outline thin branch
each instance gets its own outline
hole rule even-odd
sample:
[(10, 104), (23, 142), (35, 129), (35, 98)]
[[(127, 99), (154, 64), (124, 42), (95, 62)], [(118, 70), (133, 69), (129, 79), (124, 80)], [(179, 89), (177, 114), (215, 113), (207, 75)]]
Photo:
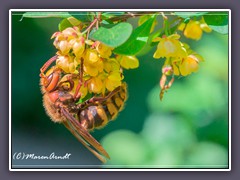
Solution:
[(119, 21), (122, 20), (120, 21), (126, 20), (126, 19), (135, 17), (140, 16), (147, 14), (152, 15), (150, 14), (160, 13), (158, 12), (153, 12), (149, 11), (151, 12), (126, 12), (128, 13), (120, 16), (109, 18), (110, 21)]

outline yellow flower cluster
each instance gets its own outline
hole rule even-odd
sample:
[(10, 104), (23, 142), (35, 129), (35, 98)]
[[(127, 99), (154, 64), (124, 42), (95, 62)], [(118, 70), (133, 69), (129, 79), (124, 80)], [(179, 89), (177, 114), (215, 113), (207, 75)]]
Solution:
[[(57, 53), (58, 57), (56, 61), (56, 65), (60, 68), (67, 74), (76, 74), (82, 73), (82, 77), (83, 82), (81, 88), (80, 87), (81, 98), (83, 98), (89, 93), (102, 94), (104, 95), (106, 91), (113, 91), (116, 87), (120, 86), (124, 77), (122, 72), (122, 68), (129, 69), (137, 68), (139, 65), (138, 59), (133, 56), (123, 56), (117, 55), (116, 57), (112, 55), (112, 48), (98, 41), (87, 40), (85, 35), (80, 32), (79, 28), (75, 27), (69, 27), (61, 32), (57, 32), (53, 34), (52, 38), (54, 38), (54, 46), (58, 49)], [(83, 68), (83, 72), (79, 70)]]
[(194, 40), (198, 40), (201, 39), (203, 31), (208, 33), (212, 31), (210, 27), (206, 24), (203, 18), (199, 21), (191, 20), (186, 24), (187, 23), (181, 23), (178, 28), (179, 30), (183, 31), (184, 36), (186, 36), (186, 37)]
[(85, 49), (85, 41), (83, 36), (77, 27), (72, 27), (74, 28), (67, 28), (61, 32), (55, 32), (52, 36), (51, 38), (55, 38), (53, 43), (54, 45), (58, 50), (57, 54), (58, 58), (56, 62), (57, 66), (67, 73), (73, 73), (77, 74), (78, 72), (77, 68), (80, 63), (80, 57), (82, 56)]
[[(199, 62), (203, 60), (202, 59), (199, 55), (192, 51), (187, 44), (183, 44), (183, 43), (179, 41), (180, 35), (176, 34), (173, 34), (169, 36), (165, 36), (162, 38), (159, 37), (154, 39), (155, 43), (159, 41), (156, 52), (154, 53), (153, 57), (157, 59), (162, 58), (166, 58), (165, 64), (164, 64), (163, 68), (168, 66), (172, 68), (172, 73), (175, 75), (180, 75), (185, 76), (197, 71), (199, 67)], [(170, 75), (169, 73), (165, 75)]]

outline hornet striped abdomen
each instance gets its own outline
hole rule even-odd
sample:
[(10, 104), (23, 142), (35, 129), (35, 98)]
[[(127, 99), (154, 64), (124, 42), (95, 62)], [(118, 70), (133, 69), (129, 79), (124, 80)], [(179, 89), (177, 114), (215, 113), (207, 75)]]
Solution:
[(115, 119), (120, 111), (124, 108), (124, 104), (127, 98), (127, 94), (126, 83), (123, 83), (122, 86), (121, 86), (117, 88), (113, 91), (109, 93), (106, 97), (98, 100), (94, 100), (94, 103), (88, 102), (86, 102), (86, 106), (79, 113), (79, 120), (81, 125), (88, 130), (98, 129), (103, 127), (110, 121)]

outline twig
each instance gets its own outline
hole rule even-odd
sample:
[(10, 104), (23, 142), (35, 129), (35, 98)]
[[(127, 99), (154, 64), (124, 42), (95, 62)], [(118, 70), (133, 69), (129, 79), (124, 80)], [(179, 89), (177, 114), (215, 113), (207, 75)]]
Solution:
[(109, 18), (110, 21), (118, 21), (122, 20), (122, 21), (127, 19), (130, 18), (140, 16), (147, 14), (151, 14), (160, 13), (158, 12), (154, 12), (148, 11), (150, 12), (127, 12), (127, 14), (115, 17)]

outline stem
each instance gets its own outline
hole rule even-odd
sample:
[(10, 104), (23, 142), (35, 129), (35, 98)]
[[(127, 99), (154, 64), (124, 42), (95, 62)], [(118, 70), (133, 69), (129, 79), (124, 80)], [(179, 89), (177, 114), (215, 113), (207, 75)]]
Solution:
[[(176, 22), (178, 23), (176, 24), (180, 24), (184, 19), (180, 17), (178, 17), (174, 19), (170, 22), (169, 21), (170, 26), (176, 23)], [(176, 21), (178, 21), (180, 22), (178, 22)]]
[(98, 21), (97, 21), (96, 26), (97, 30), (99, 27), (99, 22), (101, 22), (101, 12), (99, 12), (97, 16)]
[(92, 27), (98, 20), (97, 17), (96, 20), (95, 18), (93, 22), (91, 22), (91, 23), (88, 27), (83, 33), (84, 35), (87, 31), (89, 34), (89, 32)]
[[(169, 28), (170, 34), (172, 34), (176, 32), (177, 30), (177, 26), (182, 23), (184, 19), (179, 17), (176, 18), (170, 22), (169, 23)], [(171, 31), (172, 29), (172, 33)]]
[(165, 35), (168, 36), (169, 34), (169, 30), (168, 32), (169, 28), (168, 20), (165, 20), (164, 18), (164, 23)]
[(164, 12), (161, 12), (161, 14), (163, 18), (163, 26), (165, 30), (165, 35), (168, 36), (169, 34), (169, 30), (168, 32), (169, 28), (168, 18), (169, 17), (165, 16)]
[(141, 16), (147, 14), (152, 14), (161, 13), (159, 12), (127, 12), (127, 14), (115, 17), (110, 18), (107, 20), (114, 21), (123, 21), (129, 18), (131, 18)]

